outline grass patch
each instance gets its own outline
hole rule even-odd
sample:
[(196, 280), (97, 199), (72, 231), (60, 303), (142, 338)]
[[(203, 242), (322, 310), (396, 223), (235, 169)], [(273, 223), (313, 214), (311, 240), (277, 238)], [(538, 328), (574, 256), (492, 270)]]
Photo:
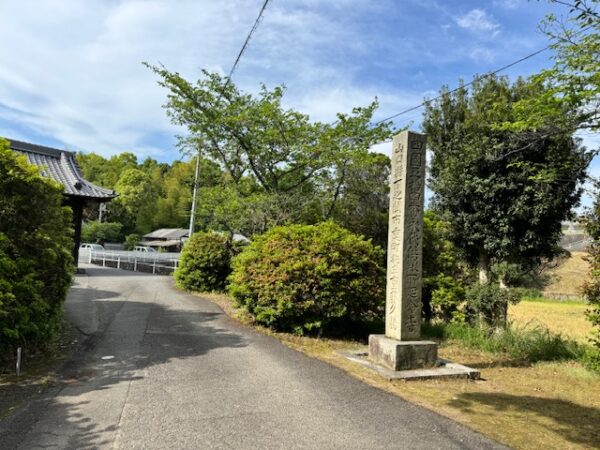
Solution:
[(76, 349), (79, 337), (76, 331), (63, 319), (59, 333), (56, 338), (46, 343), (43, 347), (37, 348), (24, 349), (23, 353), (21, 377), (17, 377), (15, 371), (15, 355), (5, 353), (0, 361), (0, 420), (10, 415), (22, 405), (26, 403), (35, 396), (42, 392), (52, 383), (57, 382), (59, 368)]
[(535, 326), (521, 327), (510, 324), (504, 329), (493, 329), (481, 326), (472, 327), (466, 324), (457, 323), (427, 325), (423, 327), (423, 334), (436, 338), (455, 342), (467, 348), (476, 349), (506, 357), (516, 361), (527, 363), (534, 363), (540, 361), (571, 360), (580, 358), (583, 354), (583, 347), (575, 341), (554, 333), (542, 326)]
[(585, 252), (571, 252), (570, 257), (561, 260), (556, 267), (546, 270), (543, 274), (549, 278), (548, 284), (544, 287), (544, 293), (556, 295), (570, 295), (581, 296), (580, 289), (588, 276), (590, 268), (589, 264), (585, 259), (588, 254)]
[(526, 300), (514, 305), (509, 305), (509, 320), (519, 326), (539, 326), (544, 327), (556, 334), (559, 334), (583, 344), (587, 344), (592, 328), (591, 323), (586, 319), (585, 312), (588, 307), (585, 303), (581, 302), (567, 301), (534, 301)]
[(521, 301), (528, 302), (532, 302), (549, 303), (553, 304), (574, 305), (585, 305), (586, 301), (582, 298), (576, 299), (571, 299), (565, 300), (543, 297), (523, 297)]

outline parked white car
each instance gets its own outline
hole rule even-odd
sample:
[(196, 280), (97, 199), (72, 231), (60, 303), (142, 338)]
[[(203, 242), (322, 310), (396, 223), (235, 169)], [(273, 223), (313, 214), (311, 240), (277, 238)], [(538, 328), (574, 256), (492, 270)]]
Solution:
[(104, 247), (103, 246), (99, 244), (83, 243), (80, 246), (80, 250), (102, 251), (104, 251)]
[(135, 246), (134, 249), (135, 252), (143, 252), (152, 253), (156, 253), (156, 251), (154, 248), (147, 246)]

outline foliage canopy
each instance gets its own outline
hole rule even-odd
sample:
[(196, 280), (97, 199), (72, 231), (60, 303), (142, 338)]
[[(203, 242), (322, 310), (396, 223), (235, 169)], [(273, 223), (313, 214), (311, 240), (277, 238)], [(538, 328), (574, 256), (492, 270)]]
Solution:
[(291, 331), (301, 334), (346, 329), (350, 324), (379, 317), (383, 312), (385, 297), (385, 275), (383, 251), (367, 240), (348, 231), (331, 221), (315, 225), (296, 225), (276, 227), (253, 240), (240, 255), (234, 258), (229, 290), (234, 299), (250, 313), (258, 323), (280, 330)]
[(62, 206), (62, 186), (46, 178), (40, 176), (37, 168), (29, 164), (24, 156), (18, 156), (10, 150), (7, 141), (0, 139), (0, 352), (11, 346), (42, 343), (53, 337), (60, 323), (62, 307), (71, 280), (72, 268), (72, 226), (70, 209)]
[[(470, 264), (479, 266), (481, 282), (486, 282), (491, 278), (491, 265), (505, 263), (526, 266), (534, 265), (543, 257), (553, 257), (556, 253), (561, 231), (561, 221), (570, 218), (572, 208), (578, 204), (582, 192), (581, 183), (585, 180), (587, 167), (592, 156), (570, 133), (547, 124), (544, 129), (521, 131), (500, 129), (499, 124), (515, 119), (514, 105), (520, 100), (544, 94), (543, 86), (521, 79), (511, 85), (506, 78), (488, 77), (474, 81), (470, 95), (464, 87), (451, 94), (445, 87), (441, 93), (441, 98), (427, 105), (424, 125), (432, 155), (430, 185), (434, 193), (433, 204), (451, 224), (451, 239), (464, 253)], [(499, 282), (504, 282), (500, 273)]]

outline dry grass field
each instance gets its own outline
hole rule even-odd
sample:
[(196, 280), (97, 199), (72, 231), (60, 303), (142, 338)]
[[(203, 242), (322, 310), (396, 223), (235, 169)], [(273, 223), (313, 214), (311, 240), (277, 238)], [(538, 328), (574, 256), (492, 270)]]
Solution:
[(573, 339), (581, 343), (587, 343), (592, 327), (590, 322), (586, 319), (585, 314), (587, 307), (584, 302), (542, 301), (523, 301), (516, 305), (511, 305), (509, 309), (509, 319), (515, 324), (521, 326), (543, 326), (554, 332)]
[[(285, 345), (334, 365), (366, 383), (392, 393), (464, 424), (498, 441), (518, 449), (581, 449), (600, 448), (600, 376), (591, 373), (575, 362), (548, 362), (525, 365), (502, 356), (488, 354), (477, 350), (465, 349), (456, 343), (442, 343), (439, 356), (481, 369), (482, 379), (478, 381), (457, 380), (405, 382), (399, 381), (389, 382), (371, 370), (348, 360), (339, 354), (338, 350), (361, 347), (362, 343), (339, 340), (317, 339), (273, 332), (261, 327), (255, 327), (260, 331), (280, 339)], [(525, 302), (510, 309), (511, 320), (521, 326), (535, 319), (555, 330), (579, 340), (585, 340), (586, 324), (583, 316), (584, 304), (575, 302)], [(198, 294), (222, 306), (227, 314), (247, 324), (251, 323), (243, 313), (235, 309), (226, 295)]]
[(589, 269), (589, 264), (585, 259), (587, 253), (583, 252), (572, 252), (570, 257), (560, 261), (557, 266), (546, 270), (544, 274), (548, 276), (548, 283), (543, 290), (543, 295), (553, 296), (558, 295), (581, 296), (580, 290), (588, 275)]

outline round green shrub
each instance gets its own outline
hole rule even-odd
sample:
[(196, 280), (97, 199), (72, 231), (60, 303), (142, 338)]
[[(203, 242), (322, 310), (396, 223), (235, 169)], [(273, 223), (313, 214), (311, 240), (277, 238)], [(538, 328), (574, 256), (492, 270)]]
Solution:
[(518, 303), (519, 297), (510, 289), (502, 288), (496, 284), (484, 284), (474, 283), (466, 292), (466, 298), (469, 321), (473, 323), (478, 320), (481, 320), (488, 325), (498, 327), (502, 327), (506, 326), (508, 313), (508, 305)]
[(331, 222), (317, 225), (295, 225), (273, 228), (265, 234), (256, 238), (244, 251), (233, 259), (229, 290), (234, 299), (250, 313), (257, 322), (278, 330), (295, 332), (301, 334), (306, 332), (339, 331), (334, 329), (379, 317), (383, 314), (385, 298), (384, 252), (367, 240)]
[(198, 232), (193, 234), (183, 248), (178, 267), (174, 274), (177, 285), (186, 290), (211, 292), (224, 290), (227, 278), (231, 271), (231, 259), (234, 252), (234, 246), (229, 238), (223, 234), (212, 232)]

